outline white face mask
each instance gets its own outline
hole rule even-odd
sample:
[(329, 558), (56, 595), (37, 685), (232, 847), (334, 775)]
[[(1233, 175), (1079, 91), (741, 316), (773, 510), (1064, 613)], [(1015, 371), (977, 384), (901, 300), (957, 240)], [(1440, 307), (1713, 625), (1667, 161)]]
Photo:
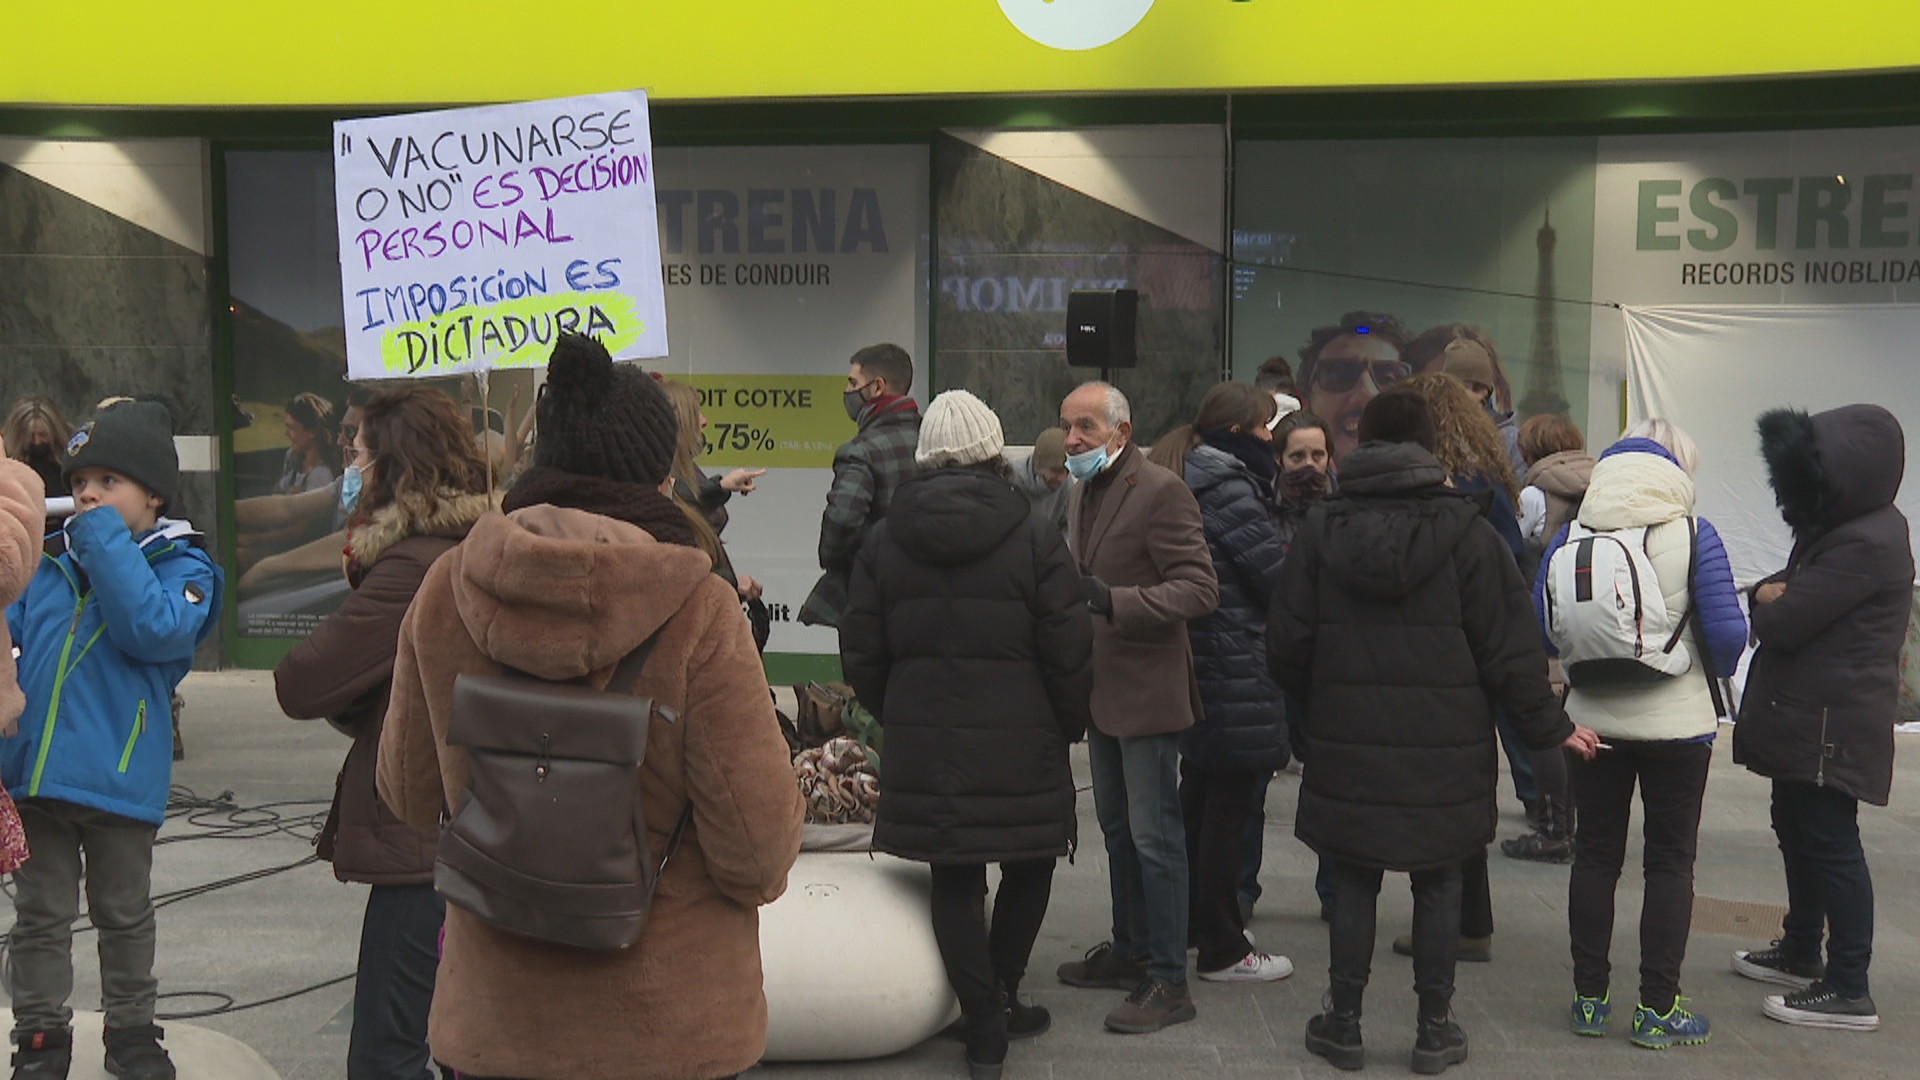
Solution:
[(1104, 445), (1076, 454), (1067, 455), (1065, 464), (1068, 471), (1077, 481), (1086, 482), (1099, 474), (1109, 463), (1109, 449)]

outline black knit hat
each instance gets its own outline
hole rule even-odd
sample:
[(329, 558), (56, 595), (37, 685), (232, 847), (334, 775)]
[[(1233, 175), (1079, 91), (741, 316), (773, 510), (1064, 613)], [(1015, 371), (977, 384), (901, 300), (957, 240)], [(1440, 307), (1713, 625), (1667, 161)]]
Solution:
[(87, 467), (103, 467), (138, 482), (167, 504), (171, 504), (177, 493), (179, 478), (178, 458), (173, 439), (172, 414), (163, 404), (143, 401), (126, 401), (106, 407), (70, 437), (62, 463), (62, 475), (70, 484), (73, 473)]
[(1426, 402), (1421, 396), (1410, 391), (1393, 390), (1376, 396), (1367, 403), (1359, 420), (1357, 435), (1360, 442), (1414, 443), (1432, 453), (1437, 444), (1437, 432)]
[(678, 437), (676, 411), (663, 390), (653, 378), (636, 366), (613, 363), (603, 344), (582, 334), (561, 334), (549, 361), (546, 383), (537, 408), (538, 433), (533, 464), (576, 474), (657, 488), (666, 479), (673, 461)]

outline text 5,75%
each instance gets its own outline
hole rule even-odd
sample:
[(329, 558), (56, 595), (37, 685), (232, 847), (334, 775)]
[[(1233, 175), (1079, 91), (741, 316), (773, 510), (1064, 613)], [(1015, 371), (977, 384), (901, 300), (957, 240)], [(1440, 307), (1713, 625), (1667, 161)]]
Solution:
[(722, 422), (712, 424), (706, 440), (706, 449), (738, 452), (757, 451), (771, 452), (777, 447), (771, 430), (746, 424), (726, 423)]

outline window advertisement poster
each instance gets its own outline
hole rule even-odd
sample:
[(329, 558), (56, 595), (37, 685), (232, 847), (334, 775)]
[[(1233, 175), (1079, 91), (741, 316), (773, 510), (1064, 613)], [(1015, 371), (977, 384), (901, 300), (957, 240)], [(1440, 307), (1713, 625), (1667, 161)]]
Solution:
[[(304, 637), (347, 593), (342, 560), (346, 519), (340, 496), (343, 450), (353, 442), (358, 414), (351, 397), (379, 389), (383, 382), (350, 383), (335, 212), (333, 162), (325, 151), (232, 151), (224, 155), (229, 300), (227, 317), (232, 351), (233, 391), (231, 399), (235, 561), (228, 569), (236, 598), (240, 639), (290, 640)], [(510, 473), (519, 447), (514, 434), (534, 398), (531, 372), (496, 372), (491, 378), (484, 408), (477, 379), (442, 376), (430, 383), (467, 406), (477, 436), (502, 477)]]
[(1586, 138), (1239, 142), (1235, 149), (1231, 361), (1236, 378), (1251, 380), (1270, 357), (1284, 360), (1297, 380), (1301, 400), (1334, 427), (1336, 455), (1354, 448), (1359, 415), (1371, 397), (1400, 379), (1439, 367), (1448, 341), (1467, 335), (1487, 346), (1495, 361), (1497, 408), (1521, 420), (1538, 413), (1561, 413), (1586, 422), (1593, 291), (1594, 139)]
[[(856, 431), (842, 404), (848, 356), (864, 345), (892, 340), (924, 363), (928, 333), (927, 150), (914, 146), (675, 148), (656, 151), (658, 272), (671, 345), (665, 356), (642, 362), (648, 370), (698, 389), (706, 428), (698, 467), (716, 476), (737, 468), (766, 469), (751, 494), (731, 497), (723, 538), (736, 571), (760, 582), (772, 621), (770, 670), (792, 655), (806, 672), (828, 673), (838, 642), (832, 629), (800, 627), (794, 616), (818, 575), (816, 543), (835, 448)], [(341, 435), (353, 425), (348, 393), (383, 383), (349, 379), (348, 326), (358, 314), (344, 303), (332, 152), (231, 152), (225, 155), (234, 381), (234, 455), (241, 637), (299, 639), (345, 596), (338, 476)], [(433, 383), (470, 407), (476, 431), (505, 478), (522, 450), (517, 435), (537, 393), (533, 371), (494, 370), (481, 403), (477, 379), (442, 376)]]
[(240, 638), (300, 638), (336, 607), (348, 592), (342, 568), (345, 513), (340, 507), (341, 425), (347, 395), (345, 342), (335, 238), (332, 166), (324, 152), (230, 152), (224, 156), (229, 266), (229, 323), (233, 365), (232, 446), (236, 565), (232, 568)]
[(838, 639), (833, 629), (799, 625), (797, 612), (819, 576), (817, 541), (836, 448), (857, 431), (843, 404), (849, 356), (866, 345), (890, 341), (908, 350), (917, 366), (913, 396), (928, 397), (928, 154), (925, 145), (663, 149), (657, 152), (659, 237), (672, 344), (667, 358), (645, 364), (671, 382), (688, 382), (699, 394), (705, 446), (695, 465), (715, 477), (737, 468), (766, 469), (750, 494), (731, 496), (722, 538), (735, 571), (759, 582), (772, 623), (767, 652), (770, 672), (831, 670), (807, 658), (838, 657)]
[[(1742, 584), (1784, 566), (1792, 539), (1779, 517), (1757, 449), (1756, 420), (1764, 410), (1787, 406), (1814, 412), (1858, 402), (1881, 403), (1905, 423), (1920, 412), (1920, 385), (1910, 343), (1920, 336), (1920, 211), (1915, 190), (1920, 170), (1920, 127), (1602, 138), (1596, 174), (1594, 281), (1596, 296), (1619, 303), (1595, 318), (1592, 347), (1595, 389), (1626, 384), (1625, 418), (1662, 417), (1686, 429), (1701, 449), (1695, 477), (1699, 512), (1718, 527)], [(1920, 444), (1909, 438), (1907, 468), (1920, 467)], [(1920, 504), (1904, 498), (1899, 505), (1912, 518)]]

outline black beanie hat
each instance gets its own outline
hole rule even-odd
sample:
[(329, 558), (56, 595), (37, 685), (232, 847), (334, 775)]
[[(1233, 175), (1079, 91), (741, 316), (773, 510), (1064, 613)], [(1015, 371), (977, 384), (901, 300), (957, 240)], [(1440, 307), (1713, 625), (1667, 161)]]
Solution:
[(70, 484), (73, 473), (87, 467), (102, 467), (137, 481), (168, 505), (176, 498), (179, 479), (178, 455), (173, 440), (172, 413), (160, 402), (127, 401), (109, 406), (79, 428), (69, 440), (62, 463), (62, 475)]
[(602, 344), (580, 333), (561, 334), (549, 361), (546, 382), (537, 407), (538, 432), (533, 464), (576, 474), (657, 488), (666, 479), (674, 459), (678, 436), (676, 410), (653, 377), (633, 365), (615, 364)]
[(1437, 445), (1437, 433), (1425, 399), (1414, 392), (1395, 390), (1380, 394), (1367, 403), (1359, 421), (1357, 435), (1360, 442), (1414, 443), (1431, 453)]

